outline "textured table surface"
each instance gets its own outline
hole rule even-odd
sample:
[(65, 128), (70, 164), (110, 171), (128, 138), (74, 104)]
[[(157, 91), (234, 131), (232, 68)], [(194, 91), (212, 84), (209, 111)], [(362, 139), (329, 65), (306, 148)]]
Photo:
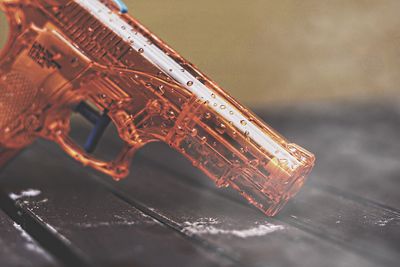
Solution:
[[(154, 144), (143, 149), (133, 161), (131, 174), (127, 179), (117, 183), (110, 179), (80, 165), (69, 158), (55, 144), (39, 141), (10, 163), (0, 174), (0, 266), (136, 266), (323, 266), (397, 266), (400, 259), (400, 134), (400, 108), (387, 104), (359, 105), (315, 105), (305, 108), (293, 107), (271, 111), (259, 112), (265, 120), (291, 140), (316, 153), (317, 166), (303, 189), (276, 218), (268, 218), (246, 203), (231, 189), (217, 189), (208, 178), (195, 169), (178, 154), (164, 145)], [(116, 138), (110, 133), (103, 140), (103, 150), (109, 151), (117, 144)]]

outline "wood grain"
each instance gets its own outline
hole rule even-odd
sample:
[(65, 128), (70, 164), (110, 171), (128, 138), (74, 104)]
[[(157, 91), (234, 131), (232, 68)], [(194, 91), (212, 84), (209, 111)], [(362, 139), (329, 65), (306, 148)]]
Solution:
[(45, 267), (54, 266), (60, 266), (57, 261), (27, 233), (22, 228), (19, 224), (11, 220), (5, 213), (0, 210), (0, 258), (1, 266), (14, 267), (26, 266), (28, 267), (41, 266)]
[[(185, 238), (180, 234), (117, 197), (103, 186), (90, 179), (90, 174), (77, 163), (67, 157), (53, 145), (55, 151), (50, 153), (39, 146), (35, 146), (20, 155), (18, 159), (8, 166), (1, 176), (1, 187), (9, 194), (21, 195), (28, 190), (37, 190), (41, 193), (33, 197), (22, 197), (16, 200), (16, 207), (21, 210), (41, 224), (55, 237), (55, 242), (62, 243), (65, 249), (70, 250), (74, 257), (81, 259), (75, 263), (84, 266), (165, 266), (166, 261), (170, 266), (235, 266), (234, 261)], [(68, 263), (70, 255), (62, 256), (60, 260)]]

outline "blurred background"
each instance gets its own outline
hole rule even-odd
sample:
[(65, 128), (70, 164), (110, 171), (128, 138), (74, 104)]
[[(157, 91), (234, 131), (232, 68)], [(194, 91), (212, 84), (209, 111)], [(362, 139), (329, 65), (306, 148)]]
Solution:
[[(189, 0), (125, 0), (130, 9), (130, 13), (226, 89), (234, 96), (250, 106), (262, 106), (266, 104), (289, 104), (294, 102), (323, 101), (356, 101), (397, 97), (400, 80), (400, 21), (399, 16), (400, 0), (342, 0), (330, 1), (310, 0), (304, 1), (282, 0), (205, 0), (201, 1)], [(2, 16), (1, 27), (1, 37), (3, 43), (6, 38), (6, 23)]]

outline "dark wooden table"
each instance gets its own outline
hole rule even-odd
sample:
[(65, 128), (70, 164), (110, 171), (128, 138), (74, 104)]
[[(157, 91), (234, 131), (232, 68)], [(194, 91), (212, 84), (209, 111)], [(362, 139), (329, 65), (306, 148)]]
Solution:
[[(0, 267), (29, 266), (136, 266), (249, 266), (400, 266), (400, 108), (394, 104), (379, 104), (339, 105), (313, 105), (306, 107), (291, 107), (259, 112), (266, 121), (289, 138), (316, 153), (317, 165), (308, 182), (295, 199), (276, 218), (268, 218), (246, 203), (231, 189), (216, 189), (209, 179), (196, 170), (178, 154), (161, 144), (150, 145), (139, 152), (132, 165), (132, 174), (125, 180), (118, 183), (82, 166), (66, 156), (56, 145), (40, 141), (25, 151), (2, 171), (0, 178)], [(103, 141), (103, 148), (106, 152), (118, 144), (110, 132)]]

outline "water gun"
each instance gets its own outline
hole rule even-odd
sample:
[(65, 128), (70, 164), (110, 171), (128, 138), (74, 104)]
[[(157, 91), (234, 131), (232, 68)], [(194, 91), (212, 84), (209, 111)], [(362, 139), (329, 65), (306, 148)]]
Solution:
[[(162, 141), (181, 153), (220, 187), (231, 186), (252, 204), (269, 216), (275, 215), (291, 197), (297, 193), (314, 165), (314, 155), (295, 144), (289, 142), (232, 97), (225, 91), (127, 13), (127, 8), (121, 1), (101, 0), (0, 0), (0, 7), (6, 13), (10, 28), (9, 39), (0, 57), (0, 166), (39, 138), (55, 142), (70, 156), (84, 165), (93, 168), (118, 180), (128, 176), (131, 159), (137, 150), (148, 143)], [(104, 131), (110, 123), (114, 124), (125, 146), (115, 160), (107, 161), (96, 157), (93, 153)], [(94, 125), (84, 145), (79, 145), (70, 135), (72, 113), (78, 113)]]

